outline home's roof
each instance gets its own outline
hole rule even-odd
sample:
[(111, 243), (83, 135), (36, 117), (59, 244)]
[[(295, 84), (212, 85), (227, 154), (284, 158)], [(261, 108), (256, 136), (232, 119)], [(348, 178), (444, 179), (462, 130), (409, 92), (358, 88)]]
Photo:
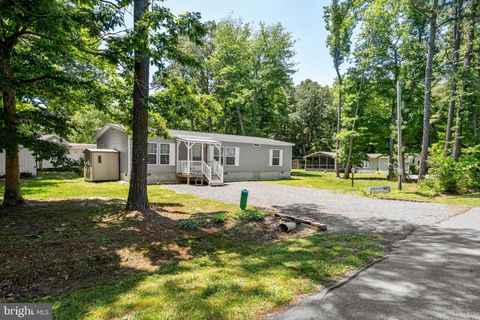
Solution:
[(60, 140), (61, 139), (62, 139), (61, 137), (55, 134), (44, 134), (46, 135), (42, 135), (40, 138), (40, 139), (45, 140), (49, 140), (49, 139), (54, 137)]
[(96, 144), (77, 143), (70, 143), (70, 147), (73, 148), (96, 148)]
[(169, 130), (173, 137), (179, 138), (186, 137), (194, 137), (212, 140), (215, 141), (235, 143), (248, 143), (264, 145), (292, 146), (295, 144), (287, 142), (272, 139), (257, 137), (236, 135), (224, 134), (210, 133), (189, 131), (177, 130)]
[(102, 149), (92, 148), (88, 148), (84, 150), (87, 151), (92, 152), (96, 152), (113, 153), (117, 153), (120, 151), (113, 149)]
[[(324, 151), (320, 151), (304, 156), (304, 158), (308, 158), (313, 156), (322, 155), (323, 155), (331, 157), (335, 157), (336, 156), (336, 152)], [(379, 153), (367, 153), (367, 157), (371, 159), (381, 158), (384, 157), (388, 157), (383, 154)]]
[[(289, 146), (293, 146), (294, 144), (287, 142), (272, 139), (257, 137), (236, 135), (224, 134), (210, 133), (190, 131), (178, 130), (167, 130), (171, 133), (172, 137), (181, 139), (186, 138), (202, 140), (210, 140), (214, 142), (247, 143), (266, 145)], [(114, 124), (107, 124), (99, 130), (95, 136), (95, 141), (109, 129), (113, 129), (125, 132), (124, 128), (120, 125)]]
[(107, 131), (110, 129), (114, 129), (122, 132), (126, 132), (125, 131), (122, 125), (108, 123), (98, 130), (97, 131), (94, 138), (95, 140), (95, 141)]
[(40, 137), (41, 140), (48, 141), (54, 138), (56, 139), (62, 144), (69, 146), (71, 144), (68, 141), (59, 136), (55, 134), (45, 134)]

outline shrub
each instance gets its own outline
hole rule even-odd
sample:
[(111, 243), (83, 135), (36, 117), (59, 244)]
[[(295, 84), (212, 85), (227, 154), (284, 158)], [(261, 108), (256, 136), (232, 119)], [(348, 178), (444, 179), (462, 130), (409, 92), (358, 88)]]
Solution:
[(460, 169), (462, 172), (462, 176), (460, 180), (460, 184), (462, 188), (467, 191), (471, 191), (480, 190), (480, 144), (479, 146), (463, 149), (463, 155), (460, 157), (459, 162)]
[(194, 220), (185, 220), (180, 223), (180, 227), (185, 230), (197, 230), (199, 226), (198, 222)]
[(432, 197), (436, 196), (440, 193), (440, 189), (438, 183), (433, 179), (428, 179), (421, 182), (420, 183), (418, 188), (417, 193), (423, 196)]
[(213, 216), (213, 221), (216, 223), (224, 223), (226, 221), (227, 217), (225, 213), (220, 213)]
[(265, 215), (265, 214), (262, 210), (258, 209), (247, 209), (239, 211), (237, 215), (240, 219), (248, 221), (260, 221), (264, 219)]

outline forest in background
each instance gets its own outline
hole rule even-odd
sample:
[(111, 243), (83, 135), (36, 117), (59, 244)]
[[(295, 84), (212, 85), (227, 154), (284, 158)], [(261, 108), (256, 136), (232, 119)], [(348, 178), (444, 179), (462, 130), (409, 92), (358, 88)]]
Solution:
[[(196, 64), (187, 66), (174, 62), (155, 74), (150, 102), (153, 112), (161, 116), (167, 128), (260, 136), (286, 140), (295, 143), (294, 154), (296, 158), (320, 150), (334, 150), (336, 137), (340, 139), (339, 157), (345, 163), (348, 152), (348, 142), (353, 136), (353, 162), (360, 163), (368, 152), (391, 154), (393, 160), (396, 150), (396, 82), (400, 79), (402, 88), (404, 153), (421, 153), (424, 129), (425, 71), (428, 55), (431, 7), (427, 1), (353, 1), (334, 1), (325, 10), (324, 18), (329, 32), (328, 46), (332, 53), (333, 65), (338, 64), (340, 75), (331, 87), (321, 86), (308, 78), (295, 86), (291, 77), (295, 70), (294, 36), (279, 23), (271, 25), (247, 23), (231, 17), (218, 22), (207, 22), (207, 31), (199, 45), (182, 38), (179, 47), (195, 59)], [(476, 34), (478, 30), (477, 1), (458, 1), (436, 4), (436, 36), (432, 62), (429, 145), (437, 143), (445, 144), (446, 134), (450, 132), (448, 148), (474, 146), (478, 144), (478, 86), (480, 47)], [(107, 120), (116, 121), (121, 113), (113, 107), (108, 109), (108, 115), (102, 116), (95, 110), (78, 112), (74, 118), (82, 133), (70, 135), (73, 141), (90, 142), (94, 129)], [(338, 97), (341, 91), (342, 97), (341, 128), (337, 136), (336, 128)]]
[[(427, 171), (441, 183), (436, 189), (444, 191), (468, 191), (480, 188), (479, 103), (480, 49), (479, 36), (479, 0), (334, 0), (317, 15), (324, 20), (328, 35), (327, 44), (332, 60), (317, 62), (333, 64), (336, 79), (330, 88), (307, 79), (294, 86), (291, 75), (295, 72), (295, 37), (279, 23), (269, 25), (262, 23), (254, 24), (230, 17), (217, 22), (204, 22), (196, 11), (175, 16), (162, 1), (150, 3), (144, 0), (114, 2), (98, 0), (73, 3), (44, 0), (33, 3), (25, 0), (0, 6), (0, 80), (3, 97), (0, 124), (0, 149), (6, 151), (5, 203), (21, 203), (18, 149), (22, 145), (42, 159), (60, 158), (66, 150), (40, 139), (41, 134), (55, 133), (74, 142), (90, 142), (96, 128), (108, 121), (122, 124), (132, 133), (134, 154), (132, 175), (131, 186), (141, 186), (142, 202), (137, 208), (146, 208), (146, 164), (145, 159), (147, 135), (165, 135), (168, 128), (261, 136), (293, 142), (295, 158), (319, 150), (337, 150), (336, 168), (345, 167), (343, 178), (348, 178), (350, 169), (365, 159), (367, 151), (390, 155), (390, 179), (398, 172), (405, 154), (420, 153), (419, 180), (425, 180)], [(399, 147), (396, 129), (397, 83), (401, 89), (403, 144)], [(134, 17), (134, 28), (128, 25), (127, 13)], [(402, 156), (396, 157), (398, 148)]]
[[(247, 23), (230, 17), (218, 22), (206, 22), (207, 32), (199, 45), (184, 38), (180, 41), (179, 48), (194, 59), (196, 63), (189, 65), (171, 63), (165, 69), (155, 74), (149, 103), (153, 116), (162, 116), (156, 125), (176, 129), (268, 137), (295, 142), (295, 156), (302, 156), (315, 150), (329, 150), (333, 147), (336, 112), (333, 103), (333, 90), (307, 78), (295, 87), (291, 77), (295, 70), (294, 55), (294, 36), (279, 23), (271, 25)], [(94, 108), (89, 108), (76, 112), (73, 121), (78, 128), (70, 136), (70, 140), (76, 142), (93, 142), (94, 131), (108, 121), (123, 121), (124, 111), (113, 105), (104, 111), (98, 111)]]

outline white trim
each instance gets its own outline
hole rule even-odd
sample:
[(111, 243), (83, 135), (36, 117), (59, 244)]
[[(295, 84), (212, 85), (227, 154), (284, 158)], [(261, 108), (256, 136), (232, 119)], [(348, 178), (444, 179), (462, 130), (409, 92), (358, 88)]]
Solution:
[(239, 147), (235, 147), (235, 166), (239, 166), (239, 159), (240, 149)]
[[(239, 147), (229, 146), (224, 146), (224, 165), (227, 166), (239, 166)], [(234, 164), (227, 164), (227, 148), (233, 148), (234, 150)], [(231, 159), (231, 156), (230, 157)]]
[[(150, 166), (154, 166), (159, 165), (159, 146), (157, 142), (147, 142), (147, 165)], [(155, 153), (149, 153), (148, 150), (148, 145), (150, 144), (155, 144), (156, 146), (156, 154), (155, 152), (156, 158), (156, 163), (152, 164), (148, 163), (148, 157), (149, 155), (153, 155)]]
[(131, 139), (128, 135), (127, 137), (127, 176), (130, 177), (131, 169)]
[[(269, 152), (269, 166), (280, 167), (283, 165), (283, 150), (281, 149), (270, 149)], [(274, 150), (275, 151), (279, 151), (279, 157), (278, 155), (279, 160), (279, 164), (277, 165), (273, 164), (274, 155), (273, 157)]]
[(176, 143), (169, 143), (170, 147), (168, 148), (170, 148), (169, 153), (170, 151), (169, 158), (169, 165), (171, 166), (175, 166), (176, 164), (176, 160), (175, 162), (176, 156)]
[(206, 160), (210, 161), (214, 161), (214, 154), (215, 146), (213, 145), (208, 145), (208, 159)]
[[(172, 165), (172, 156), (171, 158), (172, 151), (172, 143), (164, 142), (156, 142), (157, 144), (157, 165), (160, 166), (168, 166)], [(162, 164), (161, 161), (161, 155), (167, 155), (161, 153), (161, 147), (162, 143), (164, 145), (169, 145), (169, 154), (168, 152), (169, 158), (169, 163), (167, 164)], [(173, 154), (175, 154), (175, 153), (173, 150)], [(173, 164), (174, 166), (174, 161)], [(174, 143), (173, 145), (175, 145)], [(174, 149), (174, 146), (173, 148)]]

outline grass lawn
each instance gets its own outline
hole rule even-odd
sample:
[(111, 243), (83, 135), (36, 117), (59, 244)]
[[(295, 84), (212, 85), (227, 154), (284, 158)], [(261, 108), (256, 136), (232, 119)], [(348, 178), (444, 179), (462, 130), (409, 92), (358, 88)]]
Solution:
[(128, 185), (121, 183), (88, 183), (72, 174), (49, 173), (40, 178), (23, 181), (23, 190), (27, 203), (17, 209), (0, 209), (0, 242), (2, 246), (0, 253), (0, 301), (40, 301), (54, 303), (54, 319), (254, 319), (263, 314), (285, 305), (301, 294), (313, 292), (319, 285), (329, 283), (384, 253), (386, 243), (380, 235), (352, 235), (330, 232), (320, 233), (300, 228), (295, 233), (286, 235), (277, 231), (275, 218), (267, 215), (261, 220), (248, 219), (249, 215), (239, 215), (236, 206), (176, 193), (156, 184), (148, 188), (152, 209), (146, 212), (126, 212), (124, 208)]
[(333, 190), (363, 196), (367, 196), (365, 191), (367, 187), (382, 186), (390, 186), (392, 192), (388, 194), (376, 195), (373, 197), (392, 199), (410, 200), (419, 201), (424, 201), (436, 203), (443, 203), (455, 205), (472, 206), (480, 206), (480, 192), (461, 195), (442, 195), (434, 197), (428, 197), (417, 194), (417, 183), (404, 183), (402, 192), (395, 189), (398, 187), (396, 181), (387, 181), (384, 174), (369, 174), (359, 173), (355, 174), (354, 188), (351, 187), (351, 180), (337, 179), (334, 173), (315, 172), (300, 170), (292, 170), (292, 175), (291, 179), (273, 181), (276, 183), (286, 185), (324, 189)]

